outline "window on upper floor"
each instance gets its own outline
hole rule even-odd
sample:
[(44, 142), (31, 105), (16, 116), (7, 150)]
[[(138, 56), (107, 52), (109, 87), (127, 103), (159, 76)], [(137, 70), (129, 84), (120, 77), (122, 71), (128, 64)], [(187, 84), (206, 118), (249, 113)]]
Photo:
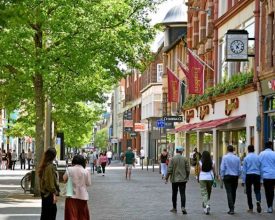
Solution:
[(157, 65), (157, 82), (162, 82), (163, 70), (163, 65), (164, 64), (160, 63), (158, 64)]
[[(237, 74), (240, 72), (248, 72), (252, 70), (253, 70), (254, 64), (254, 57), (250, 57), (249, 56), (248, 61), (240, 62), (231, 62), (225, 61), (225, 53), (226, 49), (225, 40), (225, 36), (223, 36), (219, 41), (219, 57), (218, 70), (219, 68), (218, 75), (218, 82), (220, 83), (225, 81), (231, 78), (233, 74)], [(248, 31), (249, 37), (250, 38), (254, 38), (255, 34), (255, 21), (254, 17), (246, 21), (237, 27), (236, 29), (244, 29)], [(253, 40), (249, 41), (248, 42), (248, 53), (250, 54), (254, 54), (254, 50), (255, 44)]]
[(223, 0), (219, 1), (219, 3), (218, 16), (220, 17), (224, 14), (225, 14), (228, 9), (228, 1), (226, 0)]
[(267, 37), (267, 41), (266, 45), (267, 45), (266, 51), (267, 65), (269, 67), (273, 67), (275, 64), (275, 55), (274, 57), (275, 51), (275, 29), (274, 31), (275, 23), (274, 13), (272, 13), (268, 15), (267, 25), (267, 29), (266, 33)]

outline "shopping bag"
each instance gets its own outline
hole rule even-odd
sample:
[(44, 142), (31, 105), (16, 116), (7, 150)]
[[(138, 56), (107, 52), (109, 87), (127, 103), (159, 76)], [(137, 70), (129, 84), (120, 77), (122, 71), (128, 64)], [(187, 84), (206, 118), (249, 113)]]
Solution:
[(66, 196), (68, 197), (72, 197), (73, 195), (73, 186), (72, 179), (70, 175), (68, 170), (67, 169), (68, 175), (68, 179), (66, 185)]
[(101, 166), (97, 166), (97, 173), (102, 173)]

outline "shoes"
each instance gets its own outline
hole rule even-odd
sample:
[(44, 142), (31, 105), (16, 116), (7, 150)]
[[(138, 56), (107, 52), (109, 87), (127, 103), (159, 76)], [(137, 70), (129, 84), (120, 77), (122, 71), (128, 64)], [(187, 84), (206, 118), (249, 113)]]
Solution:
[(273, 213), (273, 208), (272, 207), (268, 207), (267, 212), (268, 213)]
[(103, 173), (102, 176), (105, 176)]
[(170, 210), (170, 212), (175, 213), (177, 212), (177, 209), (174, 208)]
[(205, 205), (207, 206), (203, 209), (205, 214), (208, 215), (210, 214), (210, 206), (209, 205)]
[(247, 212), (249, 213), (253, 213), (253, 209), (248, 209)]
[(185, 208), (183, 206), (182, 208), (182, 212), (184, 215), (188, 213), (187, 212)]
[(227, 214), (232, 215), (234, 215), (235, 214), (233, 210), (231, 210), (227, 212)]
[(257, 212), (260, 213), (261, 213), (262, 209), (261, 207), (261, 203), (259, 202), (256, 203), (257, 207)]

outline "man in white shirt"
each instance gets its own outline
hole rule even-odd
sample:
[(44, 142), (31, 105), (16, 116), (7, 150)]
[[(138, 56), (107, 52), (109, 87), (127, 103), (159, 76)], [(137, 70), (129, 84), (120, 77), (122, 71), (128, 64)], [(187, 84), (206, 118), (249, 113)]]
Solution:
[(112, 151), (109, 150), (109, 152), (108, 150), (106, 155), (108, 159), (108, 165), (112, 164), (111, 163), (112, 157)]

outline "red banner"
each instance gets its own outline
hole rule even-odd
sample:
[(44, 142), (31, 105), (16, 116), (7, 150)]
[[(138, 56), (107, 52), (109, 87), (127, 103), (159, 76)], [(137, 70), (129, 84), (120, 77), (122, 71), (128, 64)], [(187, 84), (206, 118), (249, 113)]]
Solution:
[(179, 80), (169, 68), (167, 68), (168, 84), (168, 102), (178, 102), (179, 96)]
[(189, 84), (188, 82), (189, 90), (189, 94), (203, 94), (204, 78), (203, 79), (204, 71), (204, 66), (199, 62), (197, 58), (195, 58), (193, 54), (189, 51)]

